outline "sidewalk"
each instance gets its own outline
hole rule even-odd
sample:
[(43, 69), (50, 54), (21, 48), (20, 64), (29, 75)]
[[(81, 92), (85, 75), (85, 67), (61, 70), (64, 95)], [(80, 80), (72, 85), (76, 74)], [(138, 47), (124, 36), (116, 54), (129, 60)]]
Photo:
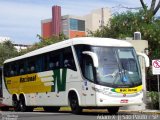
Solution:
[(138, 113), (151, 114), (160, 114), (160, 110), (156, 110), (146, 109), (144, 110), (121, 110), (118, 112), (131, 112)]

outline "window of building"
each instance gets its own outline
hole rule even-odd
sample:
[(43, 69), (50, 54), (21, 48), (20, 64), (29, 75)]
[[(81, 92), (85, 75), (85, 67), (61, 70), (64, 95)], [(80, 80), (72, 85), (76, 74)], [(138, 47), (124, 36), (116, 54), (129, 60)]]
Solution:
[(73, 30), (78, 30), (78, 20), (76, 19), (72, 19), (71, 17), (70, 22), (70, 29)]
[(83, 20), (78, 20), (78, 30), (81, 31), (85, 31), (85, 21)]

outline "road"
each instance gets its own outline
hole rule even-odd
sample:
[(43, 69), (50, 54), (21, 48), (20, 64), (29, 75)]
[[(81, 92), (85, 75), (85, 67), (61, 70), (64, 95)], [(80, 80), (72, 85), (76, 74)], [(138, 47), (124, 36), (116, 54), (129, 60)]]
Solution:
[(120, 112), (116, 115), (111, 115), (107, 113), (84, 112), (83, 114), (79, 115), (73, 115), (72, 113), (68, 112), (59, 112), (55, 113), (39, 112), (35, 111), (37, 112), (24, 112), (26, 113), (20, 112), (0, 112), (0, 120), (160, 120), (160, 115), (154, 114), (146, 114), (134, 113), (130, 113), (124, 112), (126, 113)]

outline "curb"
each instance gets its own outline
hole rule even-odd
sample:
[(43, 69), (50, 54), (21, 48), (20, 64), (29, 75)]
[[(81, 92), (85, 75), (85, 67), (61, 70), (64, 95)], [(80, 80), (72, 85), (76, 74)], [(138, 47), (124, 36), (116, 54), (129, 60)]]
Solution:
[(131, 113), (129, 112), (136, 113), (149, 114), (160, 114), (160, 110), (136, 110), (138, 111), (134, 110), (121, 110), (118, 112), (126, 112)]

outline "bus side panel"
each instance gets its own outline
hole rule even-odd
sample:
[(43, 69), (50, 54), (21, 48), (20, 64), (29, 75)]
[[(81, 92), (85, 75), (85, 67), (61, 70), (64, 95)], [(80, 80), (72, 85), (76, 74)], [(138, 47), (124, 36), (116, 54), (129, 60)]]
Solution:
[(2, 97), (3, 101), (2, 99), (2, 104), (9, 106), (12, 106), (12, 95), (11, 95), (6, 87), (4, 76), (3, 71), (2, 70), (2, 94), (3, 96)]
[[(27, 106), (68, 106), (69, 104), (68, 98), (68, 94), (69, 90), (74, 89), (77, 91), (78, 91), (78, 97), (81, 90), (81, 81), (77, 78), (79, 78), (78, 73), (77, 71), (72, 71), (74, 70), (67, 69), (66, 78), (66, 83), (64, 83), (63, 82), (61, 78), (60, 82), (61, 80), (61, 83), (57, 83), (58, 79), (54, 79), (54, 85), (51, 87), (55, 90), (52, 92), (45, 92), (37, 93), (39, 92), (33, 93), (25, 94), (26, 98), (26, 102)], [(64, 86), (64, 87), (65, 88), (60, 87), (60, 86)], [(62, 84), (65, 84), (65, 87), (64, 85)], [(62, 75), (62, 73), (60, 74)], [(62, 78), (62, 76), (60, 77)]]

